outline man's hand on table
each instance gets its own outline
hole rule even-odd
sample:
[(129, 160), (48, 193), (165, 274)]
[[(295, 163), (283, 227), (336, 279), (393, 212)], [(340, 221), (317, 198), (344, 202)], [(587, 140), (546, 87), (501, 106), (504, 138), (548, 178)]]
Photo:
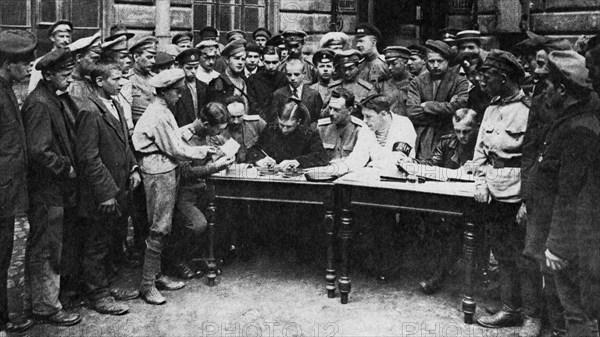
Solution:
[(300, 163), (296, 160), (283, 160), (280, 164), (280, 166), (283, 171), (290, 170), (294, 170), (300, 166)]
[(274, 166), (276, 165), (276, 161), (272, 158), (270, 157), (266, 157), (262, 159), (261, 159), (256, 162), (256, 166), (261, 167), (265, 167)]
[(230, 166), (236, 161), (234, 160), (236, 159), (224, 156), (215, 161), (214, 163), (217, 167), (219, 170), (219, 171), (229, 167)]
[(477, 202), (484, 203), (488, 203), (491, 201), (491, 197), (489, 193), (489, 191), (486, 186), (485, 188), (477, 188), (474, 197)]

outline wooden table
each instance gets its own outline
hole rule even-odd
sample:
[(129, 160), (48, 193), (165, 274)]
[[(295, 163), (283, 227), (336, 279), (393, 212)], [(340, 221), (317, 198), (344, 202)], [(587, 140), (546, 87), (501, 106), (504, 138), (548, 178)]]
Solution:
[(335, 289), (336, 271), (334, 267), (334, 250), (333, 252), (335, 218), (334, 213), (334, 184), (330, 182), (308, 182), (303, 176), (284, 178), (281, 174), (260, 176), (256, 168), (248, 168), (248, 164), (233, 165), (229, 170), (212, 175), (206, 181), (209, 198), (207, 217), (209, 233), (209, 261), (208, 284), (213, 287), (216, 277), (216, 266), (214, 256), (214, 231), (217, 208), (215, 199), (250, 201), (319, 205), (324, 205), (324, 226), (327, 239), (327, 258), (326, 277), (328, 296), (332, 298), (335, 297)]
[(348, 259), (350, 247), (350, 241), (353, 231), (352, 211), (359, 207), (378, 208), (401, 211), (411, 211), (458, 217), (465, 220), (464, 243), (463, 248), (466, 265), (462, 305), (465, 323), (472, 324), (476, 305), (473, 295), (473, 281), (474, 265), (473, 254), (475, 242), (474, 225), (469, 216), (476, 205), (474, 199), (475, 187), (473, 182), (439, 182), (427, 181), (423, 183), (418, 183), (381, 181), (380, 176), (383, 172), (373, 169), (365, 169), (351, 173), (335, 181), (335, 185), (339, 188), (339, 194), (341, 209), (341, 223), (339, 235), (341, 242), (342, 265), (338, 285), (342, 304), (347, 303), (351, 287), (351, 282), (348, 270)]

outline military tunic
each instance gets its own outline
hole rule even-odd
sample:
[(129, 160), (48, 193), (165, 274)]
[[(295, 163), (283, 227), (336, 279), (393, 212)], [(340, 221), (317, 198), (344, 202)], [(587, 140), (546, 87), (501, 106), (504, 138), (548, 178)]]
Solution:
[(84, 103), (90, 96), (93, 92), (93, 88), (90, 80), (83, 76), (74, 73), (72, 77), (73, 81), (69, 86), (67, 90), (70, 96), (77, 105), (79, 107), (83, 105)]
[(358, 78), (354, 81), (350, 82), (345, 82), (342, 80), (335, 81), (330, 84), (329, 87), (330, 92), (337, 88), (344, 88), (348, 90), (354, 94), (355, 98), (355, 102), (359, 102), (365, 98), (369, 96), (377, 93), (374, 86), (368, 82), (364, 80)]
[(347, 157), (353, 150), (357, 140), (359, 131), (365, 126), (361, 120), (353, 116), (345, 126), (339, 126), (334, 123), (332, 123), (330, 118), (323, 118), (318, 120), (317, 127), (319, 132), (325, 149), (328, 155), (329, 160), (331, 161)]
[(389, 71), (387, 65), (379, 53), (375, 53), (375, 54), (369, 57), (365, 55), (365, 59), (362, 63), (359, 68), (358, 78), (368, 82), (374, 85), (382, 78), (388, 79), (389, 75)]
[(242, 163), (246, 162), (248, 150), (257, 142), (260, 135), (266, 126), (266, 122), (258, 115), (244, 115), (242, 124), (239, 128), (235, 129), (229, 125), (219, 136), (213, 137), (212, 136), (211, 143), (216, 146), (222, 146), (228, 139), (232, 138), (241, 145), (236, 155), (236, 163)]
[(387, 97), (390, 103), (390, 107), (391, 111), (395, 113), (403, 116), (407, 115), (406, 107), (406, 103), (408, 98), (408, 90), (411, 82), (407, 79), (399, 81), (392, 78), (377, 83), (376, 88), (378, 93)]
[(143, 74), (138, 70), (134, 68), (134, 73), (131, 77), (132, 89), (132, 115), (133, 123), (136, 124), (139, 119), (145, 111), (148, 106), (154, 101), (156, 94), (155, 88), (149, 85), (148, 81), (155, 75), (151, 73), (149, 74)]

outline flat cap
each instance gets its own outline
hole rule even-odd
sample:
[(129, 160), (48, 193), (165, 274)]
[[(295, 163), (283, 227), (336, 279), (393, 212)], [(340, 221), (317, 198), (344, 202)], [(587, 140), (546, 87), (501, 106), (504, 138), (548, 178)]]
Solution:
[(91, 36), (79, 39), (67, 46), (74, 54), (85, 53), (83, 52), (92, 51), (97, 53), (101, 53), (101, 33), (99, 30), (97, 33)]
[(184, 78), (185, 74), (183, 69), (168, 69), (157, 74), (149, 80), (148, 84), (153, 87), (158, 88), (166, 88), (178, 82)]
[(219, 34), (218, 30), (213, 27), (209, 26), (206, 26), (199, 31), (200, 38), (201, 40), (210, 39), (214, 39), (218, 38)]
[(374, 36), (379, 39), (381, 38), (381, 31), (371, 23), (360, 23), (356, 26), (355, 31), (357, 38), (360, 38), (365, 36), (370, 35)]
[(348, 35), (342, 32), (327, 32), (321, 39), (319, 44), (321, 49), (322, 48), (329, 48), (334, 45), (338, 45), (342, 47), (342, 49), (349, 45), (349, 40), (350, 42)]
[(37, 46), (38, 42), (36, 35), (28, 31), (20, 30), (4, 30), (0, 32), (0, 54), (5, 54), (9, 55), (22, 56), (24, 61), (28, 60), (30, 61), (34, 59), (34, 52)]
[(450, 46), (446, 43), (442, 41), (438, 40), (427, 40), (425, 44), (426, 48), (432, 51), (433, 52), (440, 54), (441, 56), (447, 60), (449, 60), (452, 58), (453, 52)]
[(134, 33), (128, 32), (127, 28), (124, 24), (120, 23), (115, 25), (110, 28), (109, 36), (105, 38), (105, 42), (111, 41), (115, 39), (122, 37), (120, 36), (125, 36), (127, 41), (128, 40), (134, 37), (136, 35)]
[(152, 36), (147, 36), (142, 38), (135, 43), (131, 46), (130, 45), (129, 51), (133, 53), (139, 50), (146, 50), (156, 53), (158, 41), (156, 37)]
[(177, 34), (173, 37), (171, 42), (176, 45), (181, 42), (186, 41), (190, 41), (190, 43), (193, 39), (193, 34), (190, 32), (182, 32)]
[(363, 54), (359, 51), (355, 49), (351, 49), (347, 50), (342, 50), (335, 54), (334, 61), (335, 66), (342, 66), (351, 63), (357, 63), (363, 58)]
[(127, 37), (124, 35), (120, 35), (115, 39), (109, 40), (105, 40), (105, 41), (101, 46), (102, 50), (105, 51), (126, 51), (128, 50), (127, 45)]
[(335, 57), (335, 53), (333, 50), (329, 49), (318, 49), (314, 54), (312, 59), (314, 64), (316, 65), (320, 63), (324, 63), (333, 62)]
[(48, 35), (49, 37), (53, 35), (54, 33), (59, 32), (72, 32), (73, 30), (73, 25), (70, 21), (66, 20), (59, 20), (54, 23), (48, 28)]
[(75, 67), (75, 60), (74, 55), (68, 47), (55, 49), (43, 56), (37, 63), (35, 67), (36, 70), (44, 71), (45, 70), (62, 70), (71, 69)]
[(384, 56), (386, 61), (392, 61), (399, 58), (405, 59), (409, 59), (411, 55), (411, 51), (407, 48), (402, 46), (389, 46), (383, 50)]
[(156, 49), (162, 51), (170, 55), (174, 58), (181, 52), (179, 47), (177, 45), (171, 44), (165, 44), (167, 45), (163, 45), (161, 49)]
[(481, 69), (484, 70), (490, 68), (494, 68), (503, 71), (511, 73), (515, 75), (521, 80), (525, 75), (524, 69), (517, 58), (512, 54), (508, 52), (500, 50), (494, 49), (488, 54), (486, 60), (482, 63)]
[(426, 47), (421, 45), (415, 44), (408, 46), (408, 48), (412, 54), (410, 55), (416, 55), (422, 57), (420, 58), (424, 58), (426, 57), (427, 49)]
[(283, 35), (279, 34), (281, 35), (276, 35), (267, 41), (266, 45), (269, 46), (279, 47), (280, 46), (285, 45), (285, 40), (283, 36)]
[(255, 39), (260, 36), (265, 37), (267, 40), (271, 38), (272, 36), (271, 32), (265, 28), (264, 27), (260, 27), (255, 30), (254, 31), (252, 34), (253, 39)]
[(189, 48), (189, 49), (184, 50), (178, 54), (175, 58), (178, 64), (182, 65), (188, 63), (195, 64), (200, 62), (200, 51), (197, 49), (193, 48)]
[(217, 41), (211, 40), (203, 40), (195, 46), (195, 48), (201, 50), (205, 48), (217, 48), (219, 47), (219, 43)]
[(238, 30), (232, 30), (227, 33), (226, 36), (227, 41), (231, 42), (234, 39), (246, 39), (246, 34), (244, 31)]
[(456, 36), (450, 33), (446, 32), (447, 33), (443, 33), (440, 40), (450, 45), (454, 45), (457, 41), (456, 40)]
[(554, 51), (549, 54), (548, 59), (548, 68), (550, 73), (557, 75), (569, 85), (576, 89), (585, 89), (592, 90), (591, 82), (588, 79), (589, 72), (585, 63), (585, 57), (572, 50), (567, 50), (565, 51)]
[(282, 35), (286, 43), (294, 42), (303, 43), (305, 38), (308, 36), (304, 31), (298, 30), (287, 30), (282, 33)]
[(240, 40), (235, 40), (228, 43), (222, 51), (221, 54), (225, 57), (230, 57), (238, 53), (246, 51), (245, 46), (246, 48), (247, 41), (243, 39), (238, 39)]
[(262, 51), (260, 47), (255, 43), (250, 42), (250, 43), (247, 44), (245, 50), (246, 48), (246, 52), (254, 52), (260, 54)]
[(480, 42), (481, 40), (481, 32), (477, 30), (465, 30), (458, 32), (456, 35), (456, 41), (457, 43), (470, 42), (468, 41)]
[(162, 67), (170, 65), (174, 63), (175, 62), (175, 58), (169, 54), (165, 52), (160, 51), (156, 53), (155, 62), (155, 66), (160, 67)]

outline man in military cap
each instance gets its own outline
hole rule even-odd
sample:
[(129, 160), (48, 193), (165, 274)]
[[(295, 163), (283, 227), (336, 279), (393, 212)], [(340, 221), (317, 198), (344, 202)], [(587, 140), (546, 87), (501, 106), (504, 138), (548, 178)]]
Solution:
[(102, 51), (101, 48), (100, 31), (92, 36), (80, 39), (74, 42), (67, 47), (75, 54), (76, 66), (73, 72), (72, 77), (73, 81), (69, 87), (68, 91), (71, 97), (77, 104), (81, 104), (93, 92), (91, 81), (89, 78), (89, 74), (99, 59)]
[(410, 80), (428, 71), (426, 66), (426, 62), (427, 48), (423, 46), (414, 44), (408, 47), (411, 53), (411, 55), (408, 60), (407, 65), (408, 70), (411, 74)]
[(144, 112), (149, 104), (154, 100), (155, 94), (154, 88), (147, 83), (154, 75), (151, 70), (155, 63), (158, 41), (155, 37), (149, 36), (141, 39), (131, 46), (129, 50), (132, 56), (134, 62), (133, 69), (133, 74), (131, 78), (133, 94), (132, 103), (132, 113), (134, 125), (138, 120)]
[(458, 52), (466, 52), (479, 55), (484, 62), (489, 52), (485, 51), (481, 46), (481, 32), (476, 30), (464, 30), (456, 33), (456, 43)]
[(245, 78), (247, 79), (252, 75), (256, 74), (259, 70), (261, 61), (261, 49), (258, 45), (253, 43), (249, 43), (246, 47), (246, 61), (245, 65), (244, 74)]
[(389, 76), (388, 68), (383, 58), (379, 53), (377, 49), (377, 43), (380, 38), (381, 40), (381, 32), (373, 25), (369, 23), (362, 23), (357, 25), (355, 30), (357, 39), (356, 44), (356, 49), (361, 52), (364, 58), (360, 66), (358, 77), (374, 85), (378, 81)]
[(177, 46), (180, 52), (186, 49), (192, 48), (193, 44), (193, 34), (190, 32), (183, 32), (175, 35), (172, 39), (172, 44)]
[(222, 55), (226, 61), (227, 67), (224, 72), (210, 82), (208, 88), (207, 101), (210, 102), (215, 101), (223, 103), (227, 97), (234, 95), (239, 95), (244, 96), (247, 100), (247, 84), (244, 75), (246, 56), (246, 41), (242, 39), (230, 42), (223, 50)]
[(177, 122), (180, 127), (194, 122), (199, 117), (199, 111), (203, 108), (206, 103), (207, 91), (208, 86), (196, 78), (197, 71), (200, 66), (200, 50), (193, 48), (182, 51), (175, 59), (179, 67), (184, 70), (186, 89), (180, 93), (181, 97), (173, 109), (173, 113)]
[(18, 332), (28, 330), (34, 322), (28, 318), (24, 306), (25, 302), (23, 296), (25, 292), (25, 256), (30, 227), (27, 214), (28, 206), (26, 141), (23, 123), (16, 96), (12, 88), (13, 84), (23, 81), (27, 76), (31, 68), (30, 64), (34, 59), (34, 51), (38, 43), (36, 36), (32, 32), (12, 30), (5, 30), (0, 32), (0, 118), (1, 122), (0, 127), (0, 166), (2, 170), (0, 198), (0, 330), (4, 330), (4, 324), (8, 322), (7, 329), (11, 332)]
[(330, 162), (346, 157), (353, 151), (360, 129), (364, 127), (364, 123), (356, 117), (351, 115), (355, 107), (354, 96), (351, 92), (343, 88), (335, 88), (331, 94), (331, 98), (327, 111), (329, 117), (318, 120), (317, 127), (321, 137), (324, 147), (328, 154)]
[(219, 35), (218, 31), (214, 27), (206, 26), (201, 29), (199, 33), (201, 41), (209, 40), (213, 41), (217, 41)]
[[(489, 224), (491, 248), (499, 265), (499, 278), (502, 309), (493, 315), (483, 315), (476, 319), (480, 325), (491, 328), (499, 328), (520, 325), (524, 313), (525, 319), (524, 331), (536, 326), (539, 334), (540, 296), (541, 276), (537, 270), (520, 269), (525, 238), (523, 225), (517, 223), (516, 219), (521, 218), (521, 173), (524, 136), (526, 132), (530, 103), (530, 99), (523, 93), (518, 84), (524, 76), (524, 71), (517, 58), (508, 52), (493, 50), (488, 56), (481, 68), (483, 72), (483, 87), (493, 99), (484, 114), (476, 144), (473, 161), (477, 168), (475, 175), (476, 185), (475, 200), (482, 204), (479, 221)], [(537, 336), (528, 333), (521, 331), (523, 336)]]
[(449, 27), (447, 27), (440, 30), (440, 40), (446, 43), (447, 44), (456, 51), (456, 42), (457, 37), (458, 29), (453, 28)]
[(253, 32), (252, 36), (255, 43), (257, 45), (263, 50), (266, 46), (267, 42), (272, 36), (271, 32), (265, 28), (261, 27), (259, 27)]
[(218, 56), (218, 49), (219, 45), (216, 41), (210, 40), (204, 40), (195, 46), (200, 52), (200, 66), (196, 74), (196, 78), (202, 82), (208, 85), (211, 81), (219, 76), (218, 72), (214, 70), (215, 63)]
[(285, 43), (285, 48), (287, 51), (287, 57), (282, 57), (282, 62), (279, 68), (280, 71), (285, 72), (285, 65), (288, 59), (298, 59), (302, 61), (304, 65), (303, 70), (305, 83), (312, 84), (317, 81), (317, 74), (313, 64), (304, 58), (304, 56), (302, 52), (304, 44), (304, 39), (308, 36), (304, 31), (294, 30), (283, 31), (282, 35)]
[(287, 79), (285, 74), (277, 70), (280, 63), (280, 57), (276, 47), (272, 46), (266, 46), (262, 54), (264, 66), (265, 67), (247, 79), (248, 87), (249, 115), (259, 115), (262, 119), (266, 119), (270, 110), (273, 94), (278, 89), (287, 85)]
[(331, 93), (329, 86), (333, 80), (334, 68), (334, 60), (335, 54), (333, 50), (327, 49), (320, 49), (315, 53), (313, 57), (313, 61), (316, 67), (318, 75), (319, 81), (311, 85), (310, 88), (317, 91), (320, 95), (324, 103), (327, 104)]
[(401, 46), (391, 46), (384, 49), (384, 54), (390, 74), (389, 80), (383, 79), (379, 81), (376, 86), (378, 93), (387, 97), (390, 103), (391, 112), (406, 116), (406, 103), (408, 96), (408, 90), (410, 82), (410, 74), (406, 69), (406, 65), (411, 55), (410, 50)]
[(227, 31), (226, 38), (228, 42), (228, 43), (233, 41), (236, 40), (246, 40), (246, 34), (244, 31), (235, 29), (228, 32)]
[[(534, 213), (527, 223), (527, 233), (524, 254), (537, 260), (545, 270), (551, 269), (554, 283), (563, 308), (566, 321), (566, 336), (596, 336), (598, 332), (597, 319), (600, 313), (600, 233), (596, 220), (599, 216), (596, 198), (600, 190), (599, 170), (600, 138), (600, 121), (598, 117), (598, 102), (591, 90), (598, 88), (591, 86), (588, 77), (597, 82), (597, 69), (587, 70), (585, 58), (573, 51), (552, 51), (548, 58), (548, 76), (545, 80), (544, 94), (547, 104), (557, 111), (557, 118), (547, 132), (535, 162), (538, 168), (535, 172), (532, 195), (533, 199), (527, 202), (528, 217), (532, 205)], [(595, 54), (598, 42), (592, 41), (592, 46), (588, 45), (587, 57)]]
[(280, 60), (283, 60), (287, 58), (288, 54), (288, 50), (286, 49), (285, 40), (283, 36), (284, 35), (279, 34), (274, 36), (270, 39), (267, 42), (267, 46), (272, 46), (277, 48), (280, 58)]
[(453, 132), (451, 118), (455, 111), (466, 106), (468, 99), (468, 93), (469, 85), (468, 80), (449, 69), (449, 62), (453, 53), (452, 49), (444, 42), (437, 40), (428, 40), (425, 45), (428, 49), (427, 56), (427, 66), (430, 72), (420, 75), (411, 81), (407, 101), (407, 114), (414, 125), (417, 133), (416, 152), (416, 159), (430, 158), (435, 148), (443, 135)]
[[(237, 30), (233, 30), (226, 33), (226, 37), (228, 44), (234, 41), (239, 40), (243, 40), (245, 45), (247, 44), (246, 35), (245, 31)], [(215, 65), (215, 70), (220, 73), (224, 73), (228, 67), (225, 55), (223, 55), (223, 47), (221, 50), (221, 56), (216, 60)]]
[(36, 64), (36, 68), (42, 72), (43, 78), (25, 101), (22, 110), (23, 120), (27, 142), (29, 202), (30, 202), (29, 215), (31, 230), (28, 258), (31, 285), (32, 311), (42, 319), (57, 325), (73, 325), (79, 323), (81, 319), (80, 315), (64, 311), (59, 300), (60, 282), (61, 253), (63, 242), (63, 227), (68, 221), (73, 221), (77, 181), (75, 151), (75, 114), (78, 108), (66, 92), (58, 97), (57, 91), (65, 92), (70, 84), (75, 61), (74, 57), (68, 48), (59, 48), (47, 54)]
[(175, 66), (175, 58), (169, 54), (164, 52), (158, 51), (156, 55), (155, 62), (155, 63), (152, 69), (152, 72), (156, 74), (168, 69), (173, 69)]
[[(51, 25), (48, 29), (48, 36), (51, 41), (53, 45), (52, 50), (68, 46), (71, 42), (73, 29), (73, 25), (70, 21), (66, 20), (59, 20)], [(42, 77), (41, 73), (35, 69), (35, 65), (38, 63), (41, 57), (34, 61), (33, 65), (34, 69), (32, 70), (29, 83), (28, 92), (33, 91)]]
[(358, 77), (360, 59), (362, 58), (362, 54), (358, 51), (354, 49), (339, 51), (334, 58), (334, 63), (336, 68), (342, 79), (332, 82), (328, 89), (333, 90), (338, 87), (346, 88), (353, 93), (356, 101), (360, 101), (368, 96), (376, 93), (375, 87), (370, 83)]

